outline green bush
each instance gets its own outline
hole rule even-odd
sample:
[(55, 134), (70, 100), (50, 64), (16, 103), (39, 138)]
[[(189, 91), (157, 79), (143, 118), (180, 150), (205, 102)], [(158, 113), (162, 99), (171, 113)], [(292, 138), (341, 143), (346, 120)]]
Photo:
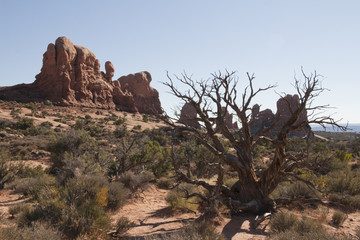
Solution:
[(107, 181), (104, 177), (98, 176), (81, 176), (67, 181), (64, 186), (55, 187), (57, 186), (44, 187), (38, 191), (37, 204), (24, 210), (19, 218), (19, 226), (29, 226), (33, 223), (39, 221), (46, 221), (56, 226), (69, 238), (74, 239), (81, 235), (87, 234), (96, 236), (105, 235), (110, 227), (110, 220), (108, 215), (105, 211), (108, 201), (108, 196), (109, 186)]
[(133, 130), (141, 130), (141, 125), (135, 125), (133, 128)]
[(119, 117), (114, 121), (114, 125), (121, 125), (125, 123), (126, 121), (126, 119), (121, 117)]
[(116, 128), (114, 132), (114, 136), (117, 138), (121, 138), (126, 137), (129, 135), (129, 130), (128, 132), (127, 127), (125, 124), (121, 126)]
[(16, 124), (16, 128), (21, 130), (25, 130), (29, 128), (34, 127), (34, 121), (33, 119), (24, 117), (25, 118), (20, 118), (17, 122)]

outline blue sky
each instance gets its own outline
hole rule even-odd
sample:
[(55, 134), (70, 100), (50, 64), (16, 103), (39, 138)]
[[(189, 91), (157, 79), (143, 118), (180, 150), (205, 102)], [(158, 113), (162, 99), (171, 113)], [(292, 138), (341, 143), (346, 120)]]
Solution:
[[(226, 69), (237, 71), (241, 79), (246, 80), (246, 72), (254, 73), (256, 77), (256, 86), (278, 83), (277, 92), (295, 93), (292, 85), (295, 74), (300, 75), (301, 65), (307, 73), (315, 71), (324, 76), (322, 86), (331, 90), (322, 94), (317, 100), (316, 104), (329, 104), (335, 108), (328, 113), (337, 113), (333, 116), (345, 122), (360, 123), (360, 111), (358, 106), (360, 97), (360, 1), (306, 0), (299, 1), (285, 0), (254, 0), (250, 1), (232, 0), (217, 1), (213, 0), (152, 0), (74, 1), (0, 0), (0, 29), (1, 33), (0, 48), (0, 85), (4, 86), (32, 82), (40, 71), (42, 63), (42, 55), (50, 42), (54, 42), (58, 36), (65, 36), (71, 39), (74, 44), (84, 46), (94, 52), (104, 68), (105, 61), (110, 60), (115, 68), (115, 78), (132, 73), (147, 70), (152, 74), (153, 80), (152, 84), (159, 92), (163, 107), (168, 110), (180, 104), (160, 82), (166, 80), (166, 70), (171, 74), (180, 74), (185, 71), (198, 79), (207, 79), (213, 72)], [(264, 108), (275, 109), (278, 96), (273, 90), (255, 99)]]

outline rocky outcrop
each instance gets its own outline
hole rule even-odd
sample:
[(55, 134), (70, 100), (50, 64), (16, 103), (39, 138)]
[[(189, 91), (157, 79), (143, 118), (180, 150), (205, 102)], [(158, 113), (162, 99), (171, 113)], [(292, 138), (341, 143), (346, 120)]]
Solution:
[(158, 91), (151, 87), (150, 83), (152, 80), (150, 73), (145, 71), (146, 72), (142, 72), (121, 77), (117, 81), (121, 89), (125, 93), (131, 93), (134, 99), (135, 107), (139, 112), (144, 113), (158, 113), (162, 112)]
[[(189, 103), (185, 103), (182, 108), (180, 114), (179, 122), (192, 127), (196, 128), (200, 128), (200, 125), (197, 119), (197, 114), (195, 108)], [(237, 122), (233, 122), (233, 114), (230, 114), (227, 110), (224, 117), (225, 126), (226, 125), (228, 129), (234, 131), (234, 130), (238, 130), (238, 127)], [(224, 111), (227, 109), (223, 108), (221, 109)]]
[[(274, 136), (281, 130), (284, 125), (289, 119), (292, 113), (299, 108), (300, 104), (300, 100), (298, 95), (287, 95), (281, 98), (277, 102), (277, 111), (275, 115), (270, 109), (266, 109), (260, 112), (260, 106), (256, 104), (253, 106), (252, 111), (251, 118), (249, 122), (250, 128), (252, 133), (256, 133), (265, 129), (272, 127), (268, 133), (270, 136)], [(309, 128), (303, 127), (295, 131), (289, 135), (294, 136), (302, 137), (308, 134)], [(303, 122), (307, 122), (307, 114), (304, 109), (300, 114), (297, 120), (294, 125), (297, 125)]]
[(191, 127), (196, 128), (200, 128), (200, 124), (199, 123), (196, 119), (197, 117), (197, 113), (195, 108), (189, 103), (185, 103), (182, 108), (180, 113), (179, 122)]
[(151, 75), (147, 72), (143, 72), (123, 77), (116, 81), (112, 81), (115, 70), (113, 65), (109, 60), (105, 64), (105, 73), (100, 71), (100, 63), (94, 54), (87, 48), (75, 45), (67, 37), (59, 37), (54, 44), (50, 43), (46, 51), (43, 56), (43, 65), (41, 71), (36, 77), (35, 83), (29, 84), (22, 84), (10, 87), (0, 89), (0, 94), (9, 100), (24, 101), (37, 101), (50, 100), (56, 104), (68, 106), (80, 106), (122, 110), (131, 112), (150, 113), (161, 113), (161, 107), (158, 92), (154, 89), (150, 87)]
[[(237, 122), (233, 122), (233, 114), (231, 114), (227, 111), (226, 110), (225, 117), (224, 116), (225, 123), (226, 125), (229, 130), (238, 130), (238, 127)], [(223, 112), (224, 111), (227, 109), (223, 108)]]

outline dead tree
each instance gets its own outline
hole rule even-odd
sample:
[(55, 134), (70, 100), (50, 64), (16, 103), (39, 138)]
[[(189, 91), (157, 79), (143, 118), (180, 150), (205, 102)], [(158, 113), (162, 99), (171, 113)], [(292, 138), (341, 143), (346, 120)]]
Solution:
[[(205, 181), (191, 178), (182, 172), (179, 168), (175, 169), (180, 179), (185, 182), (201, 186), (214, 195), (219, 194), (218, 198), (234, 212), (250, 212), (259, 213), (274, 208), (274, 201), (268, 197), (280, 182), (292, 179), (302, 180), (292, 172), (298, 160), (286, 153), (286, 147), (288, 143), (289, 134), (300, 128), (306, 127), (310, 129), (309, 124), (331, 125), (343, 129), (331, 116), (322, 115), (329, 106), (313, 106), (313, 100), (319, 96), (325, 89), (320, 86), (320, 76), (316, 72), (307, 76), (302, 70), (302, 80), (295, 79), (294, 87), (299, 97), (299, 103), (296, 109), (289, 102), (287, 104), (291, 114), (279, 129), (277, 125), (277, 131), (275, 136), (269, 136), (269, 132), (277, 124), (276, 120), (271, 126), (265, 127), (253, 134), (249, 125), (251, 115), (252, 103), (254, 97), (263, 92), (274, 88), (276, 85), (270, 85), (264, 88), (255, 89), (253, 85), (254, 75), (247, 74), (247, 87), (239, 94), (237, 86), (238, 79), (234, 72), (219, 73), (213, 74), (209, 80), (196, 81), (184, 73), (181, 77), (175, 76), (176, 80), (182, 86), (176, 86), (172, 78), (168, 75), (169, 81), (164, 83), (169, 88), (171, 93), (184, 102), (190, 104), (196, 111), (197, 115), (196, 119), (201, 126), (200, 128), (195, 128), (188, 125), (175, 123), (178, 119), (167, 116), (163, 118), (174, 130), (191, 133), (210, 151), (219, 158), (217, 183), (212, 185)], [(270, 141), (275, 148), (270, 165), (259, 173), (255, 172), (253, 154), (255, 147), (261, 141)], [(231, 189), (223, 185), (223, 168), (226, 164), (237, 173), (238, 180)], [(240, 132), (235, 133), (227, 128), (224, 118), (228, 111), (235, 114), (241, 126)], [(299, 117), (302, 111), (307, 111), (308, 119), (299, 122)], [(229, 141), (232, 148), (228, 151), (223, 144), (222, 137)], [(285, 95), (279, 95), (286, 100)], [(181, 89), (189, 89), (184, 91)]]

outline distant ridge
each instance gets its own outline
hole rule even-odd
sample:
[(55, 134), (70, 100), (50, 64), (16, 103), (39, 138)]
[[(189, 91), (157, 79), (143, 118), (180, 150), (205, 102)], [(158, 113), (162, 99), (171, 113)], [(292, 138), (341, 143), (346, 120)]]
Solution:
[[(311, 127), (313, 131), (318, 131), (335, 132), (342, 132), (342, 131), (336, 128), (334, 129), (333, 127), (329, 126), (328, 126), (324, 129), (323, 127), (316, 125), (312, 125)], [(348, 124), (348, 128), (350, 128), (345, 132), (355, 132), (360, 133), (360, 124)], [(347, 124), (345, 123), (343, 124), (339, 124), (342, 126), (346, 126)]]

